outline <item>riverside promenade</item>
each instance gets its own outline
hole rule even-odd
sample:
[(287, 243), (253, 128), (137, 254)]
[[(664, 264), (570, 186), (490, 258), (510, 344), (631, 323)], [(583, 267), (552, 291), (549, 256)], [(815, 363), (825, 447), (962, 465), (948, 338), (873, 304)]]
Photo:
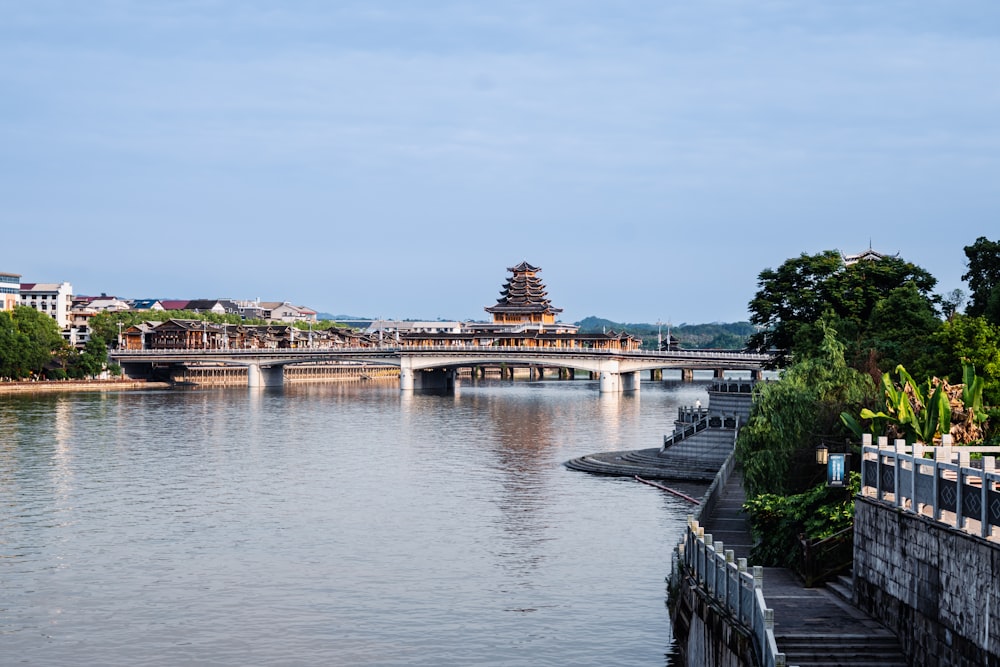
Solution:
[[(851, 604), (852, 589), (850, 577), (845, 577), (824, 587), (806, 588), (796, 573), (784, 568), (763, 568), (763, 594), (767, 607), (773, 611), (773, 633), (777, 651), (784, 656), (784, 665), (823, 665), (904, 667), (907, 662), (893, 633)], [(735, 469), (722, 486), (710, 508), (701, 518), (704, 533), (733, 551), (736, 559), (745, 558), (749, 561), (752, 541), (746, 516), (741, 507), (746, 500), (741, 471)]]

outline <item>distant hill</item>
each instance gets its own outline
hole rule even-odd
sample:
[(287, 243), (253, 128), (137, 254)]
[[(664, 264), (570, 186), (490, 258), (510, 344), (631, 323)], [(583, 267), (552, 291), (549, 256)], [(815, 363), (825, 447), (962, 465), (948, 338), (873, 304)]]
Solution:
[(754, 327), (748, 322), (697, 324), (682, 324), (673, 326), (644, 323), (627, 323), (615, 322), (594, 316), (590, 316), (576, 323), (582, 333), (597, 333), (611, 330), (627, 332), (643, 339), (643, 348), (655, 350), (658, 333), (666, 340), (668, 329), (680, 348), (685, 349), (743, 349), (749, 336), (754, 332)]

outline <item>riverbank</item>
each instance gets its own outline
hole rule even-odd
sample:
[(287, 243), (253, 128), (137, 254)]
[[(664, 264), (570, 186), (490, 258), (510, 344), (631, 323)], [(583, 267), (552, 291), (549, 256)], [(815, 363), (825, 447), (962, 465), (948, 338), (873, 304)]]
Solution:
[(124, 378), (112, 380), (64, 380), (42, 381), (13, 381), (0, 383), (0, 394), (39, 393), (79, 391), (106, 391), (147, 390), (169, 388), (172, 384), (165, 382), (157, 382)]

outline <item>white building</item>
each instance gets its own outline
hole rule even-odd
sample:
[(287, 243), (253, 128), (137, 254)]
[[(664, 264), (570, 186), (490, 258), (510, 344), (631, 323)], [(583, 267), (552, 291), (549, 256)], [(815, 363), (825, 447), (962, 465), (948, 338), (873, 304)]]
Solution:
[(70, 324), (70, 312), (72, 304), (72, 285), (68, 282), (57, 283), (20, 283), (20, 305), (28, 306), (53, 317), (61, 329), (67, 328)]
[(364, 332), (371, 334), (388, 333), (412, 334), (416, 333), (431, 334), (442, 334), (446, 333), (459, 334), (465, 331), (463, 323), (458, 321), (404, 321), (379, 319), (372, 322)]
[(298, 306), (285, 302), (260, 302), (256, 304), (261, 310), (262, 319), (274, 322), (282, 322), (291, 323), (299, 321), (304, 322), (317, 322), (317, 312), (303, 306)]
[(0, 310), (5, 311), (11, 311), (20, 303), (20, 274), (6, 273), (0, 273)]

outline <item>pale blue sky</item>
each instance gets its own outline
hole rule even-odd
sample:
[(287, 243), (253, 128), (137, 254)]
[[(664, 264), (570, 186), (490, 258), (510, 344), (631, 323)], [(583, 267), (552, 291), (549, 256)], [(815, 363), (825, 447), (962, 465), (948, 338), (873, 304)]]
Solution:
[(551, 298), (568, 322), (594, 315), (625, 321), (703, 322), (745, 320), (759, 272), (801, 252), (877, 250), (900, 254), (936, 275), (941, 292), (963, 287), (964, 247), (981, 235), (1000, 239), (1000, 3), (983, 1), (717, 1), (349, 2), (0, 0), (0, 270), (21, 273), (26, 282), (72, 281), (77, 292), (137, 297), (286, 299), (328, 312), (401, 318), (484, 319), (512, 265), (524, 260), (540, 266)]

